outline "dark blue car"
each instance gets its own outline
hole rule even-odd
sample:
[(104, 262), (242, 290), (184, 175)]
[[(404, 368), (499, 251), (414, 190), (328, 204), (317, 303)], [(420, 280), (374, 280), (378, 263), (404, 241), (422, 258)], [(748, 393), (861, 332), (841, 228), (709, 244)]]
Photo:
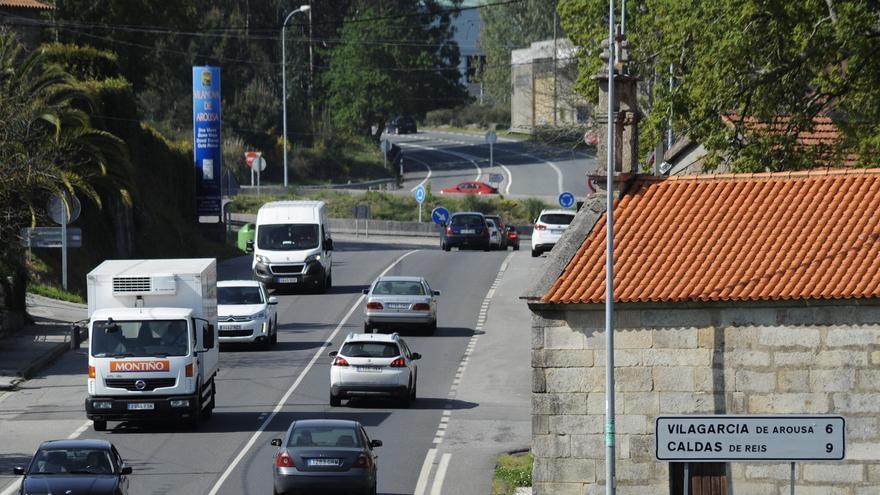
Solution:
[(485, 217), (482, 213), (474, 212), (460, 212), (452, 215), (449, 220), (444, 226), (441, 239), (441, 248), (445, 251), (449, 251), (454, 247), (461, 249), (481, 249), (485, 251), (490, 251), (490, 233)]
[(19, 493), (31, 495), (62, 494), (67, 493), (101, 495), (116, 495), (128, 493), (128, 476), (133, 471), (125, 463), (114, 446), (110, 442), (102, 440), (56, 440), (44, 442), (41, 444), (28, 467), (14, 467), (14, 475), (24, 475)]

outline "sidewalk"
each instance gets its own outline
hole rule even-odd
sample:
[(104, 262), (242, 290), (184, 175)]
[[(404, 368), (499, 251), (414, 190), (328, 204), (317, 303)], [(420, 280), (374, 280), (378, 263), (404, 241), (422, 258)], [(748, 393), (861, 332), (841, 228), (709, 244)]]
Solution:
[(0, 340), (0, 390), (14, 389), (18, 383), (33, 376), (69, 349), (70, 323), (86, 318), (87, 310), (85, 305), (59, 301), (28, 293), (27, 298), (28, 312), (36, 322), (13, 335)]

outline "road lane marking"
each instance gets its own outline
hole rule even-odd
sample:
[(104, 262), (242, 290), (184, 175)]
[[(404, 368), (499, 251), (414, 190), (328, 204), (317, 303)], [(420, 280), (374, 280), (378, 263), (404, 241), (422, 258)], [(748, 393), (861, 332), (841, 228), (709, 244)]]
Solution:
[(414, 192), (417, 189), (422, 186), (431, 178), (432, 174), (432, 170), (431, 166), (427, 163), (421, 160), (412, 157), (408, 157), (407, 159), (422, 164), (426, 168), (428, 172), (426, 176), (422, 181), (412, 188), (410, 192)]
[(469, 156), (475, 156), (473, 155), (467, 155), (456, 152), (449, 151), (438, 148), (433, 148), (425, 146), (409, 143), (399, 143), (400, 146), (404, 146), (413, 147), (425, 150), (430, 151), (448, 154), (464, 159), (472, 163), (476, 169), (477, 174), (474, 181), (479, 181), (482, 175), (482, 169), (478, 163), (473, 159), (469, 158)]
[[(259, 437), (266, 429), (271, 422), (280, 411), (314, 365), (318, 358), (322, 356), (327, 343), (331, 343), (356, 310), (360, 308), (365, 296), (362, 293), (326, 340), (324, 345), (319, 346), (309, 362), (273, 409), (266, 419), (248, 441), (238, 454), (224, 471), (209, 493), (209, 495), (216, 495), (225, 481), (253, 446)], [(413, 250), (405, 253), (389, 265), (385, 269), (377, 278), (381, 278), (405, 258), (419, 250)]]
[(507, 185), (505, 187), (505, 195), (509, 195), (511, 186), (512, 186), (513, 180), (512, 172), (504, 165), (499, 162), (499, 166), (507, 173), (508, 179)]
[(415, 490), (413, 495), (423, 495), (427, 486), (429, 476), (438, 450), (432, 447), (428, 452), (422, 466)]
[(89, 428), (93, 421), (89, 420), (88, 420), (66, 438), (70, 440), (78, 438), (81, 434)]
[(0, 495), (11, 495), (16, 491), (17, 491), (21, 483), (21, 480), (15, 480), (11, 485), (7, 487), (4, 491), (0, 492)]
[(442, 491), (442, 487), (451, 457), (451, 453), (444, 453), (441, 458), (434, 480), (430, 494), (433, 495), (441, 495)]

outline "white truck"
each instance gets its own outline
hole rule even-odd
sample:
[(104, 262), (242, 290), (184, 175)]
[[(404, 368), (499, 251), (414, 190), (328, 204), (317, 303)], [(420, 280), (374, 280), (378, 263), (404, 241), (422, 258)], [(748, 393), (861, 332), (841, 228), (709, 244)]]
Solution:
[(219, 355), (217, 328), (217, 280), (215, 259), (156, 259), (152, 260), (106, 260), (87, 275), (89, 325), (88, 394), (85, 403), (87, 417), (93, 421), (95, 431), (105, 430), (109, 421), (133, 421), (159, 419), (183, 420), (195, 427), (201, 419), (209, 418), (215, 405), (215, 377), (218, 373)]

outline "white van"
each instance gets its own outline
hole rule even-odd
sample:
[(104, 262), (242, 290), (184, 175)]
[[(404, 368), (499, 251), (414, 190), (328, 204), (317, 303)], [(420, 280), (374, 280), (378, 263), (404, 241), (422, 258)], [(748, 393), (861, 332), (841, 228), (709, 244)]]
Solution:
[(259, 210), (257, 216), (255, 239), (248, 242), (248, 251), (255, 253), (252, 264), (254, 278), (273, 288), (283, 286), (315, 289), (322, 293), (332, 285), (332, 257), (333, 243), (331, 238), (325, 203), (318, 201), (279, 201), (264, 204)]

